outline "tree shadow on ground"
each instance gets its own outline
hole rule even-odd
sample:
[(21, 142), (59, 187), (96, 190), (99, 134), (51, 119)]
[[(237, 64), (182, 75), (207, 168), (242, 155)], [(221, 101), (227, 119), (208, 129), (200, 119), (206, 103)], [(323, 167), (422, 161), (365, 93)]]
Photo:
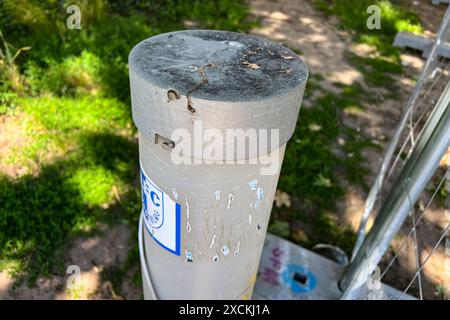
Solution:
[[(0, 260), (18, 274), (27, 276), (31, 284), (40, 275), (48, 275), (54, 271), (61, 271), (64, 266), (62, 257), (72, 236), (92, 233), (99, 222), (111, 223), (123, 219), (137, 221), (139, 212), (139, 204), (122, 206), (117, 199), (112, 198), (107, 205), (86, 203), (80, 190), (71, 180), (78, 169), (100, 166), (117, 178), (116, 182), (125, 186), (124, 193), (120, 197), (122, 203), (128, 201), (131, 196), (133, 202), (137, 200), (135, 188), (126, 187), (132, 184), (137, 172), (138, 155), (136, 142), (111, 133), (95, 133), (80, 137), (81, 148), (72, 154), (68, 154), (62, 159), (58, 159), (50, 164), (42, 165), (37, 175), (27, 175), (14, 180), (0, 175), (0, 248)], [(94, 187), (98, 181), (84, 181)]]

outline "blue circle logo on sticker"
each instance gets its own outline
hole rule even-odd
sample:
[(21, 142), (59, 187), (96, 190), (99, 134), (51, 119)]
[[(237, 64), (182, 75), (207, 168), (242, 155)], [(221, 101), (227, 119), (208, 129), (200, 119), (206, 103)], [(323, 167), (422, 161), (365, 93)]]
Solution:
[(302, 265), (290, 264), (286, 266), (281, 275), (283, 282), (290, 286), (291, 290), (296, 293), (305, 293), (310, 291), (314, 289), (317, 284), (317, 280), (314, 274)]

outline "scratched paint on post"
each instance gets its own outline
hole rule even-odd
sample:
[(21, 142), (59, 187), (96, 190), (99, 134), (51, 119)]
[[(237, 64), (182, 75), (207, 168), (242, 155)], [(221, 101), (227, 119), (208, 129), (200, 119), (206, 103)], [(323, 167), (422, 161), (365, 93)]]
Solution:
[(142, 207), (144, 219), (144, 223), (147, 230), (153, 239), (162, 247), (170, 252), (180, 256), (180, 240), (181, 235), (180, 231), (181, 217), (181, 206), (173, 200), (159, 188), (156, 185), (148, 176), (141, 165)]

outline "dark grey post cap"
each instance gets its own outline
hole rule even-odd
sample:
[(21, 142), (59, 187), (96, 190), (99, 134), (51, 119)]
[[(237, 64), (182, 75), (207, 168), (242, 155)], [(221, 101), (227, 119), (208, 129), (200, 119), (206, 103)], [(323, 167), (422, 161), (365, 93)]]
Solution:
[(157, 35), (141, 42), (132, 49), (129, 58), (129, 64), (133, 119), (141, 134), (153, 140), (156, 134), (169, 138), (175, 129), (184, 128), (193, 133), (194, 121), (201, 120), (204, 129), (213, 128), (223, 132), (227, 129), (279, 129), (279, 143), (271, 146), (269, 152), (285, 144), (294, 131), (308, 74), (307, 66), (294, 52), (280, 45), (259, 37), (224, 31), (196, 30), (185, 30)]
[[(244, 34), (222, 31), (198, 30), (189, 30), (169, 33), (158, 35), (145, 40), (134, 47), (129, 58), (129, 64), (131, 68), (147, 81), (162, 88), (172, 88), (181, 94), (203, 99), (227, 101), (250, 101), (281, 94), (297, 87), (306, 81), (307, 75), (307, 68), (305, 64), (294, 52), (282, 46), (261, 38)], [(208, 82), (195, 90), (202, 80), (202, 70)]]

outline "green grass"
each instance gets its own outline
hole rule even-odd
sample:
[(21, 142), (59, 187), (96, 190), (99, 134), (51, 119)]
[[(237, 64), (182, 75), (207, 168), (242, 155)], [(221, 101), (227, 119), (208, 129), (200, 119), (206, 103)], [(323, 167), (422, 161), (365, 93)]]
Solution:
[(127, 190), (125, 186), (131, 184), (138, 166), (133, 159), (137, 159), (137, 146), (134, 140), (105, 131), (106, 132), (85, 132), (78, 137), (78, 147), (50, 163), (40, 166), (37, 175), (31, 174), (12, 180), (4, 176), (0, 176), (0, 197), (1, 201), (0, 212), (0, 244), (2, 248), (0, 260), (13, 260), (18, 268), (13, 271), (20, 273), (26, 270), (32, 282), (40, 273), (47, 274), (56, 268), (61, 268), (63, 250), (70, 237), (95, 227), (97, 222), (113, 222), (125, 216), (126, 210), (110, 194), (115, 186), (125, 197)]
[[(127, 1), (103, 0), (69, 2), (81, 5), (82, 17), (82, 30), (68, 30), (65, 26), (67, 1), (6, 0), (0, 2), (0, 28), (12, 52), (21, 47), (30, 46), (30, 50), (20, 53), (13, 66), (20, 76), (20, 91), (0, 63), (0, 114), (12, 117), (25, 115), (27, 123), (26, 130), (27, 143), (1, 162), (28, 168), (28, 173), (15, 179), (0, 173), (0, 265), (0, 269), (7, 269), (17, 276), (25, 276), (31, 285), (39, 275), (64, 274), (64, 253), (74, 236), (96, 233), (99, 223), (126, 223), (137, 225), (140, 208), (140, 194), (136, 185), (138, 169), (138, 150), (135, 130), (131, 118), (127, 59), (131, 48), (140, 41), (158, 33), (184, 29), (184, 20), (192, 21), (200, 28), (223, 29), (234, 31), (245, 31), (256, 23), (246, 18), (249, 10), (243, 2), (228, 0), (207, 1), (199, 0), (194, 2), (185, 0)], [(124, 274), (138, 263), (137, 246), (125, 264), (104, 272), (103, 276), (112, 280), (116, 290)], [(136, 235), (133, 227), (132, 241), (134, 246)], [(139, 281), (138, 273), (134, 277)]]
[(396, 90), (398, 86), (396, 85), (398, 80), (395, 76), (400, 76), (403, 72), (402, 65), (397, 62), (392, 62), (385, 59), (381, 57), (379, 58), (374, 58), (362, 57), (354, 54), (348, 53), (348, 61), (363, 74), (365, 82), (372, 87), (382, 87), (389, 88), (393, 90)]
[[(342, 192), (336, 180), (335, 173), (337, 168), (343, 169), (353, 183), (361, 184), (365, 183), (363, 177), (366, 171), (362, 164), (362, 151), (368, 147), (376, 147), (369, 140), (364, 138), (354, 130), (343, 126), (340, 119), (343, 112), (350, 108), (357, 108), (364, 110), (364, 102), (373, 101), (371, 97), (360, 85), (339, 85), (342, 90), (341, 95), (321, 89), (321, 96), (315, 98), (312, 102), (312, 107), (308, 108), (304, 107), (300, 110), (299, 120), (296, 130), (288, 145), (284, 161), (279, 184), (280, 188), (289, 193), (301, 197), (306, 197), (309, 201), (320, 204), (321, 208), (330, 208), (334, 201)], [(348, 154), (352, 154), (351, 158), (341, 158), (333, 150), (339, 137), (343, 138), (346, 142), (342, 150)], [(309, 99), (313, 91), (317, 90), (318, 85), (313, 76), (309, 80), (305, 94), (305, 99)], [(323, 198), (324, 193), (329, 195), (328, 200)], [(362, 172), (359, 177), (355, 171)]]
[[(183, 22), (187, 20), (197, 22), (197, 28), (224, 29), (232, 31), (244, 31), (255, 25), (255, 21), (247, 19), (248, 9), (244, 2), (227, 0), (205, 1), (171, 0), (137, 1), (95, 0), (99, 5), (93, 6), (91, 1), (75, 1), (83, 11), (81, 30), (70, 30), (65, 27), (67, 16), (65, 12), (66, 5), (58, 5), (56, 0), (39, 1), (35, 0), (6, 0), (0, 3), (0, 28), (8, 41), (16, 47), (31, 46), (31, 50), (19, 56), (17, 62), (21, 73), (26, 75), (32, 94), (48, 93), (66, 95), (93, 89), (109, 97), (115, 97), (124, 102), (129, 102), (129, 87), (122, 85), (128, 82), (127, 60), (130, 49), (141, 40), (156, 34), (185, 28)], [(25, 10), (30, 14), (24, 15)]]
[[(288, 143), (279, 182), (278, 187), (292, 196), (293, 203), (291, 208), (274, 208), (271, 223), (269, 230), (279, 235), (296, 241), (293, 226), (300, 221), (310, 229), (308, 242), (300, 241), (305, 247), (311, 247), (319, 242), (334, 244), (344, 249), (347, 253), (351, 252), (355, 237), (351, 229), (343, 224), (337, 222), (331, 213), (335, 210), (336, 201), (344, 195), (344, 180), (367, 189), (365, 180), (368, 170), (365, 166), (364, 150), (368, 148), (377, 148), (372, 142), (354, 129), (344, 126), (341, 121), (342, 114), (348, 109), (357, 107), (364, 111), (364, 103), (374, 100), (358, 83), (350, 86), (339, 84), (342, 93), (338, 94), (324, 90), (320, 86), (320, 82), (324, 78), (319, 75), (312, 75), (308, 81), (304, 99), (311, 99), (311, 107), (302, 107), (299, 116), (299, 120), (294, 135)], [(312, 99), (313, 93), (320, 89), (321, 94)], [(346, 142), (342, 147), (338, 143), (339, 137)]]

